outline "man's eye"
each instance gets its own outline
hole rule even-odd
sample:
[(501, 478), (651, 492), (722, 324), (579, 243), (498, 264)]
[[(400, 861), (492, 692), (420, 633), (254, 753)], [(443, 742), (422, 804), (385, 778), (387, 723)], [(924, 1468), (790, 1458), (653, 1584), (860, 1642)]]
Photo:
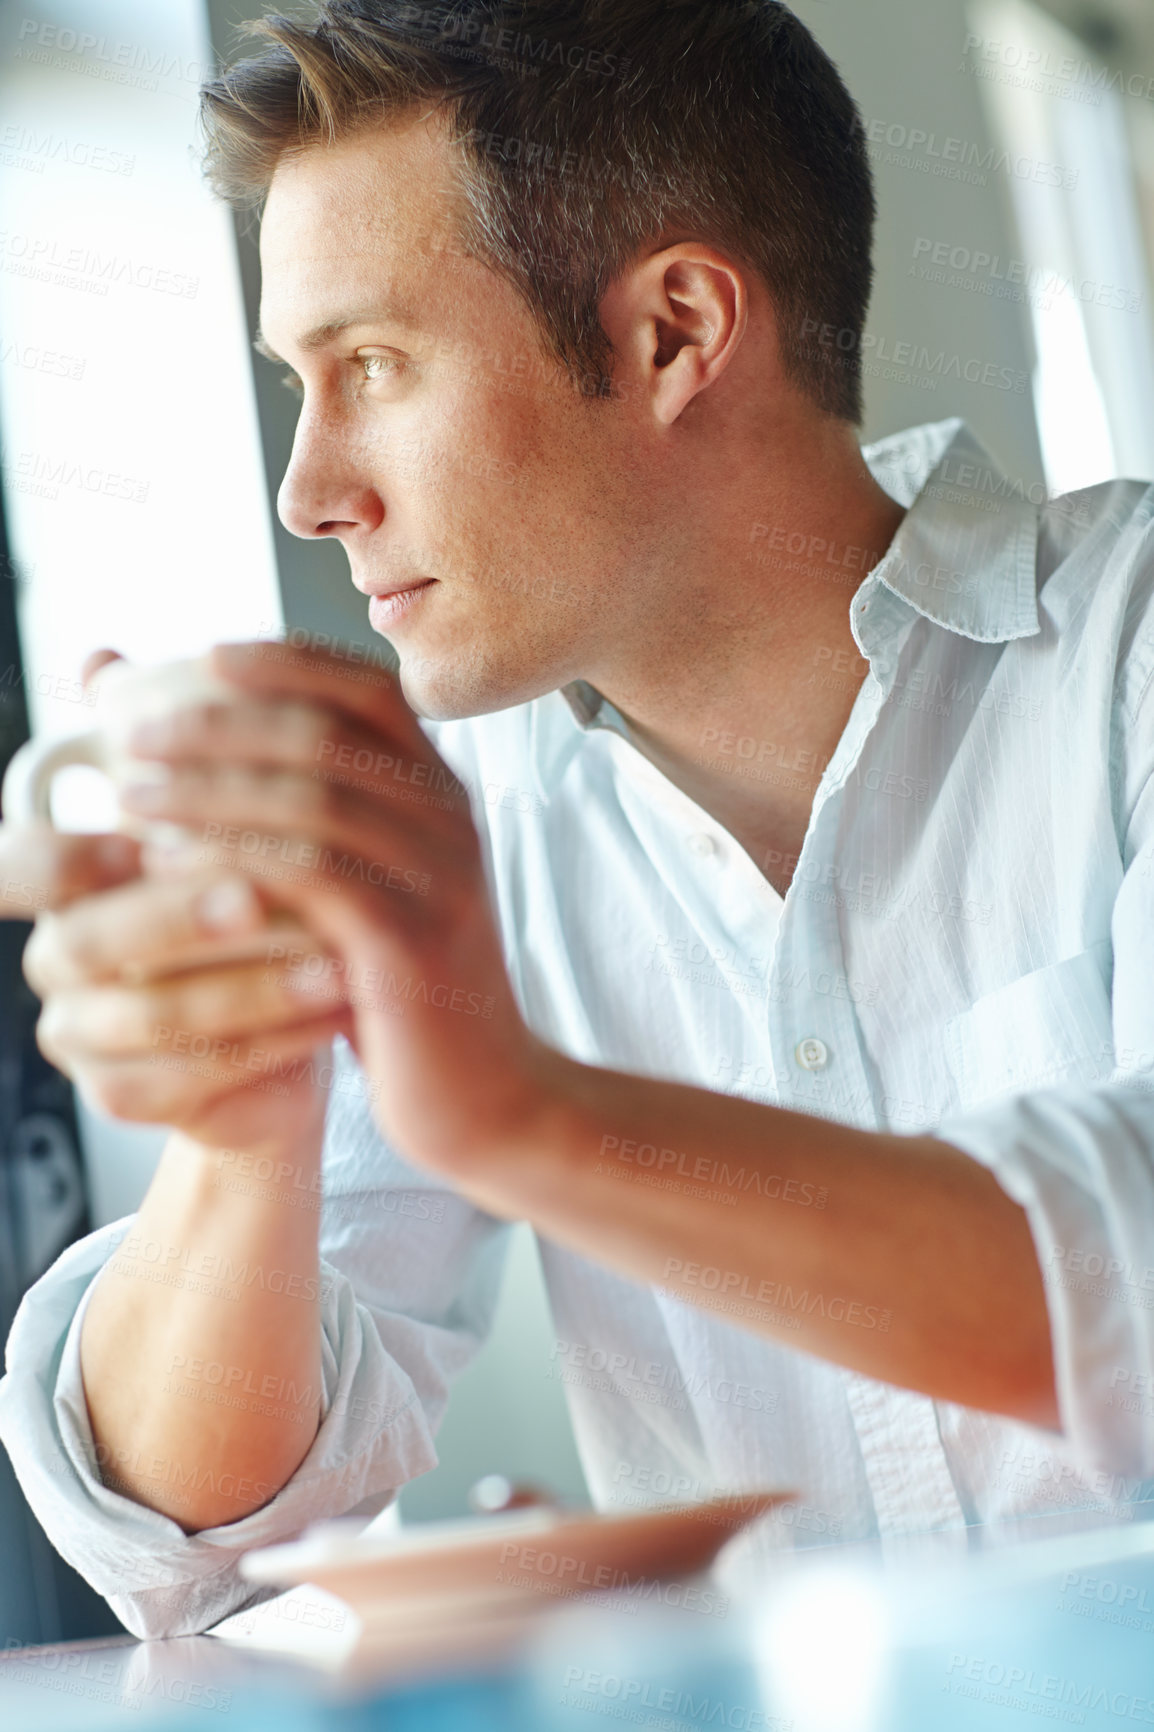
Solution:
[(303, 383), (299, 375), (292, 371), (288, 371), (282, 375), (281, 383), (296, 396), (303, 397), (304, 393)]
[(399, 371), (401, 364), (397, 358), (382, 354), (370, 354), (356, 357), (363, 368), (365, 379), (378, 379), (387, 377)]

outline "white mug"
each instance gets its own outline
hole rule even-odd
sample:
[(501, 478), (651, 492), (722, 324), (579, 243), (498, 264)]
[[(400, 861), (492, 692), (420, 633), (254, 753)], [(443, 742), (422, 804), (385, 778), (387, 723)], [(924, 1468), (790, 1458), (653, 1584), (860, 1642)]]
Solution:
[[(51, 785), (58, 771), (77, 764), (102, 771), (117, 786), (149, 779), (149, 762), (128, 752), (127, 742), (132, 726), (189, 704), (235, 700), (238, 689), (211, 674), (205, 657), (142, 667), (118, 659), (100, 668), (87, 684), (98, 717), (89, 729), (64, 737), (33, 738), (18, 749), (7, 768), (0, 793), (0, 809), (6, 822), (52, 821)], [(173, 824), (153, 821), (125, 812), (120, 817), (118, 828), (142, 840), (188, 834)]]
[[(51, 790), (54, 776), (65, 767), (79, 765), (99, 769), (116, 786), (149, 780), (150, 762), (127, 751), (127, 739), (134, 724), (191, 704), (237, 700), (238, 688), (210, 674), (206, 657), (141, 667), (119, 660), (104, 665), (88, 682), (99, 718), (90, 728), (66, 737), (35, 738), (22, 745), (13, 756), (0, 787), (0, 810), (6, 822), (52, 821)], [(287, 932), (302, 933), (299, 923), (284, 911), (272, 912), (263, 928), (222, 943), (218, 949), (199, 955), (198, 962), (241, 960), (268, 954), (270, 942)], [(193, 832), (177, 824), (122, 811), (117, 828), (143, 841), (196, 842)]]

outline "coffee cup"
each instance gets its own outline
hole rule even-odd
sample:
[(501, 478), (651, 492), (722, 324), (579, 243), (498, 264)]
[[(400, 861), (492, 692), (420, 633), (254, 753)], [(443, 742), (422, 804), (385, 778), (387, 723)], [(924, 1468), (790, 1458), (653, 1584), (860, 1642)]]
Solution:
[[(70, 766), (85, 766), (102, 772), (116, 788), (149, 780), (161, 767), (129, 752), (128, 741), (132, 728), (141, 721), (158, 718), (189, 704), (236, 701), (238, 689), (212, 674), (204, 657), (141, 667), (119, 659), (104, 665), (92, 676), (87, 686), (97, 718), (89, 729), (64, 737), (34, 738), (18, 748), (0, 785), (0, 810), (6, 823), (53, 822), (52, 785), (57, 773)], [(198, 962), (242, 960), (269, 954), (270, 943), (288, 933), (304, 935), (299, 923), (285, 912), (273, 912), (261, 929), (223, 942), (216, 950), (198, 955)], [(191, 845), (195, 852), (196, 834), (184, 826), (120, 810), (116, 828), (145, 843)], [(206, 848), (204, 864), (225, 864), (212, 859)]]
[[(85, 766), (102, 772), (116, 787), (148, 780), (153, 768), (146, 759), (133, 755), (127, 747), (131, 730), (140, 722), (162, 716), (185, 705), (236, 700), (237, 690), (212, 674), (204, 657), (141, 667), (120, 659), (105, 664), (89, 680), (85, 696), (96, 712), (91, 728), (63, 737), (33, 738), (18, 749), (7, 768), (0, 793), (0, 809), (6, 822), (53, 821), (51, 794), (55, 776), (69, 766)], [(187, 833), (171, 823), (153, 821), (121, 811), (117, 828), (143, 841), (187, 838)]]

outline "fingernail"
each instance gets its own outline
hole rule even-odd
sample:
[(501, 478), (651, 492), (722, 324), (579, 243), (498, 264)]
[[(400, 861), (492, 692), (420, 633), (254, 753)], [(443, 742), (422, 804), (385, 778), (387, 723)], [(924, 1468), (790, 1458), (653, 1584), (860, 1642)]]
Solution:
[(161, 807), (171, 799), (172, 791), (167, 779), (163, 781), (129, 783), (120, 790), (121, 803), (138, 810), (152, 810)]
[(215, 884), (202, 893), (194, 903), (195, 915), (201, 925), (213, 930), (226, 930), (250, 925), (258, 906), (254, 891), (242, 880), (234, 879)]
[(168, 875), (186, 873), (214, 858), (202, 845), (177, 826), (170, 827), (157, 825), (151, 828), (143, 847), (142, 861), (146, 872), (158, 872)]
[(174, 824), (158, 824), (150, 830), (148, 842), (150, 853), (162, 858), (195, 856), (199, 840), (189, 832), (187, 828)]
[(151, 717), (134, 722), (128, 732), (126, 742), (128, 751), (134, 755), (147, 756), (150, 751), (163, 751), (172, 745), (174, 729), (167, 717)]

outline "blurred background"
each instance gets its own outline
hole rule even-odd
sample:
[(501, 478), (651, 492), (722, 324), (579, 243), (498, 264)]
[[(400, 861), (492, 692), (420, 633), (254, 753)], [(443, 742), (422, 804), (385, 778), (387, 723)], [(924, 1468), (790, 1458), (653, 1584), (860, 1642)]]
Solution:
[[(217, 640), (301, 629), (377, 646), (338, 545), (295, 543), (276, 522), (273, 500), (291, 443), (296, 404), (251, 348), (258, 292), (254, 236), (206, 195), (194, 160), (197, 84), (219, 60), (236, 57), (236, 23), (259, 8), (253, 0), (0, 0), (0, 768), (28, 731), (65, 734), (85, 725), (77, 673), (86, 652), (105, 643), (142, 662), (195, 654)], [(876, 283), (866, 346), (867, 441), (915, 424), (963, 415), (1021, 491), (1038, 500), (1120, 474), (1154, 477), (1154, 5), (1134, 0), (798, 0), (795, 9), (839, 64), (865, 119), (880, 203)], [(74, 1236), (137, 1207), (164, 1135), (94, 1118), (34, 1049), (36, 1004), (18, 972), (26, 926), (0, 922), (0, 1334), (5, 1336), (20, 1295)], [(517, 1229), (494, 1337), (460, 1384), (440, 1437), (441, 1465), (401, 1497), (406, 1521), (462, 1512), (469, 1483), (490, 1470), (534, 1478), (577, 1500), (584, 1487), (550, 1354), (552, 1333), (531, 1233)], [(118, 1629), (110, 1613), (60, 1561), (34, 1522), (0, 1451), (0, 1644), (56, 1640)], [(63, 797), (79, 814), (93, 798), (80, 773)]]

